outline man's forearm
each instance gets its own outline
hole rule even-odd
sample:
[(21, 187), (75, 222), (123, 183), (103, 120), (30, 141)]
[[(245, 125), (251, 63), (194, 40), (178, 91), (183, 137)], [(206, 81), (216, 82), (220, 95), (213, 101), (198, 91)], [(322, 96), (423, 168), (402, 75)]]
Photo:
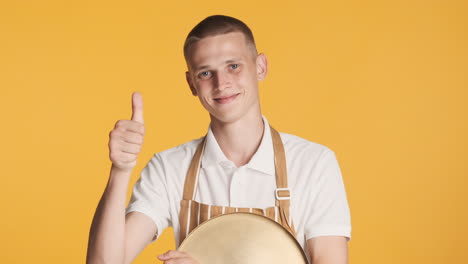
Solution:
[(131, 175), (131, 171), (120, 170), (112, 166), (108, 182), (104, 192), (96, 210), (92, 223), (89, 236), (87, 259), (87, 263), (123, 263), (125, 251), (125, 207), (128, 184)]

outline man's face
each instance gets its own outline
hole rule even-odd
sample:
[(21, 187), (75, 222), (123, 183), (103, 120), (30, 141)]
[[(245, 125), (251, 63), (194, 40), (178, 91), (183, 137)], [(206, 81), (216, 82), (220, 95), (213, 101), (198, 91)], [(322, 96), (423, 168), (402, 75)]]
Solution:
[(202, 104), (212, 117), (222, 122), (233, 122), (245, 116), (259, 114), (260, 110), (258, 92), (258, 81), (265, 77), (267, 70), (266, 57), (262, 54), (258, 55), (254, 54), (253, 48), (247, 44), (243, 34), (239, 32), (233, 32), (225, 34), (208, 37), (202, 39), (193, 44), (189, 51), (188, 62), (187, 62), (189, 70), (186, 74), (187, 80), (193, 95), (198, 96)]

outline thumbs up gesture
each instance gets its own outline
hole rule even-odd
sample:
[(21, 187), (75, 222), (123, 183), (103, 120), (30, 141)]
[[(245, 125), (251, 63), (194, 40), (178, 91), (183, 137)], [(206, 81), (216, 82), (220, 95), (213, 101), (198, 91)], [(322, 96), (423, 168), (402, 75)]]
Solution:
[(145, 131), (143, 115), (143, 102), (142, 95), (135, 91), (132, 95), (132, 115), (131, 120), (118, 120), (115, 125), (114, 129), (109, 133), (109, 141), (110, 159), (114, 167), (126, 171), (131, 171), (136, 164), (137, 157), (141, 150)]

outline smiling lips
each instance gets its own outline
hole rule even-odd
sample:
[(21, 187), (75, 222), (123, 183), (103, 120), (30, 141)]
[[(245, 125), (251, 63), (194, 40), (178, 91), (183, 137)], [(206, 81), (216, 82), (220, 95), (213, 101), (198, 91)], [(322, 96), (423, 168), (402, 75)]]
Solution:
[(216, 98), (213, 99), (218, 103), (223, 104), (224, 104), (228, 103), (236, 99), (236, 97), (240, 94), (239, 93), (232, 95), (228, 96), (224, 96)]

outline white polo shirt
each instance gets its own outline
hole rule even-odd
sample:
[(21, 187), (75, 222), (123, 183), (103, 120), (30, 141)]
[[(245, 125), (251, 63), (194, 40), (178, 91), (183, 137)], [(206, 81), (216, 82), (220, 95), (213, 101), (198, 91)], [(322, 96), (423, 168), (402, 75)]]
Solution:
[[(290, 210), (298, 241), (307, 253), (306, 241), (312, 237), (336, 235), (351, 238), (350, 214), (345, 190), (339, 166), (333, 152), (326, 147), (286, 133), (280, 133), (284, 146), (286, 158), (289, 188), (291, 189), (291, 205)], [(208, 131), (204, 155), (202, 160), (195, 200), (201, 203), (213, 205), (235, 207), (264, 208), (274, 206), (276, 184), (273, 147), (268, 120), (263, 116), (265, 130), (258, 150), (247, 164), (237, 168), (233, 162), (227, 159), (218, 144), (210, 127)], [(154, 155), (141, 172), (140, 178), (134, 185), (131, 199), (125, 213), (136, 211), (146, 214), (153, 220), (157, 227), (158, 233), (153, 241), (157, 239), (164, 229), (173, 226), (177, 248), (179, 244), (179, 214), (186, 173), (196, 149), (202, 137)]]

